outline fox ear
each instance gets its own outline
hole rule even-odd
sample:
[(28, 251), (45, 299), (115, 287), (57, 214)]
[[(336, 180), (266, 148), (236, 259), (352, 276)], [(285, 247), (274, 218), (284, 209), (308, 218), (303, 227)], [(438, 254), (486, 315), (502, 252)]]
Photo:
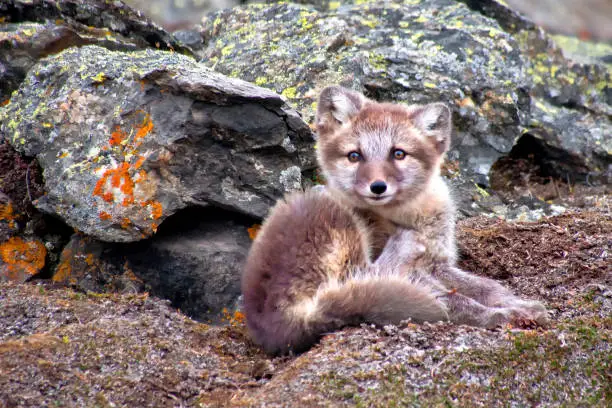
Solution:
[(426, 136), (434, 142), (437, 150), (441, 154), (447, 151), (450, 146), (451, 133), (452, 129), (451, 120), (451, 113), (448, 106), (442, 103), (432, 103), (423, 106), (417, 107), (411, 112), (411, 119), (415, 126)]
[(347, 122), (359, 112), (363, 106), (366, 100), (364, 96), (358, 93), (339, 86), (331, 86), (323, 89), (319, 97), (316, 120), (318, 133), (320, 134), (330, 132)]

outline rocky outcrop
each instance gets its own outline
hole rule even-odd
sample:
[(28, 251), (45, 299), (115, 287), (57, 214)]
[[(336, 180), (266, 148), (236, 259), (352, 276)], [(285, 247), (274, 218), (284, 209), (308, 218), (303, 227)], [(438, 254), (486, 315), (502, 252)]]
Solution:
[[(533, 208), (533, 218), (564, 211), (547, 203), (562, 190), (573, 196), (582, 180), (599, 185), (604, 193), (612, 175), (612, 87), (608, 67), (597, 62), (580, 63), (569, 60), (544, 31), (498, 1), (426, 0), (382, 3), (370, 1), (340, 2), (316, 1), (314, 6), (290, 4), (252, 5), (215, 12), (206, 18), (202, 27), (170, 34), (121, 2), (61, 0), (7, 0), (0, 5), (3, 26), (0, 39), (0, 280), (26, 281), (40, 276), (87, 291), (137, 292), (145, 290), (171, 300), (174, 306), (200, 319), (216, 321), (222, 308), (235, 306), (239, 293), (240, 267), (249, 245), (248, 229), (261, 220), (275, 201), (288, 191), (308, 186), (316, 177), (314, 160), (316, 141), (310, 128), (319, 91), (325, 86), (338, 83), (362, 91), (374, 99), (410, 103), (442, 101), (452, 106), (456, 135), (443, 172), (455, 184), (459, 206), (464, 216), (489, 210), (503, 217), (532, 219), (524, 214)], [(525, 182), (530, 179), (550, 183), (540, 190)], [(585, 205), (601, 205), (596, 197)]]
[(170, 49), (188, 54), (190, 52), (169, 34), (146, 18), (143, 14), (126, 6), (120, 2), (101, 1), (49, 0), (5, 0), (0, 3), (0, 14), (3, 26), (0, 36), (0, 103), (6, 103), (12, 91), (16, 89), (24, 78), (27, 72), (40, 58), (53, 54), (70, 47), (77, 47), (89, 44), (96, 44), (114, 50), (134, 50), (148, 48)]
[(307, 121), (312, 119), (317, 95), (321, 88), (331, 83), (338, 83), (360, 90), (377, 99), (414, 103), (430, 101), (444, 101), (453, 106), (456, 132), (449, 158), (460, 164), (459, 182), (475, 182), (487, 188), (490, 168), (500, 157), (508, 155), (524, 135), (536, 138), (546, 153), (545, 170), (557, 176), (583, 182), (588, 174), (605, 176), (612, 161), (611, 83), (609, 71), (602, 65), (584, 65), (567, 60), (546, 34), (529, 21), (497, 2), (466, 2), (480, 9), (472, 10), (464, 3), (451, 0), (417, 1), (385, 3), (362, 1), (347, 4), (335, 2), (317, 2), (318, 9), (293, 4), (255, 5), (245, 8), (221, 11), (211, 15), (204, 21), (203, 36), (208, 39), (208, 47), (198, 54), (202, 62), (225, 74), (244, 79), (283, 94), (304, 114)]
[(286, 191), (301, 187), (301, 169), (312, 165), (312, 154), (299, 154), (308, 149), (310, 130), (278, 95), (245, 82), (225, 77), (180, 54), (151, 50), (126, 54), (95, 46), (70, 49), (42, 61), (32, 69), (20, 88), (0, 115), (4, 135), (19, 152), (27, 156), (36, 156), (44, 171), (46, 194), (36, 202), (38, 208), (61, 217), (67, 224), (97, 239), (113, 242), (132, 242), (151, 236), (163, 220), (177, 211), (191, 205), (214, 205), (259, 218), (263, 217), (272, 203)]
[[(239, 292), (240, 267), (249, 247), (248, 228), (265, 214), (274, 201), (288, 191), (303, 187), (302, 171), (313, 167), (312, 132), (280, 96), (254, 85), (220, 75), (181, 53), (191, 53), (170, 35), (121, 3), (33, 1), (11, 1), (0, 4), (6, 28), (0, 57), (2, 90), (0, 163), (2, 167), (0, 215), (0, 280), (26, 281), (35, 277), (52, 277), (55, 282), (74, 286), (82, 290), (132, 292), (146, 290), (169, 299), (188, 314), (206, 320), (217, 320), (223, 307), (234, 308)], [(189, 207), (194, 221), (201, 212), (209, 218), (169, 235), (154, 235), (166, 217)], [(63, 219), (71, 228), (51, 226), (55, 218)], [(71, 229), (78, 230), (67, 243)], [(124, 244), (145, 239), (140, 244)]]

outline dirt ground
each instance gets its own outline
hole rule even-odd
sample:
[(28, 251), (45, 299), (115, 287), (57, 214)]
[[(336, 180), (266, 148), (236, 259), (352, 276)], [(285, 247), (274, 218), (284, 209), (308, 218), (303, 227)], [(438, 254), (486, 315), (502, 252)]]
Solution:
[(316, 347), (300, 356), (269, 358), (250, 342), (240, 314), (227, 317), (227, 327), (214, 327), (195, 322), (172, 308), (164, 301), (144, 295), (99, 295), (79, 293), (45, 284), (0, 284), (0, 407), (81, 406), (211, 406), (284, 406), (288, 407), (331, 406), (391, 407), (399, 406), (609, 406), (612, 402), (611, 338), (612, 326), (612, 214), (608, 211), (581, 211), (568, 213), (536, 223), (510, 223), (480, 216), (461, 221), (458, 232), (462, 268), (498, 279), (526, 297), (541, 299), (551, 311), (552, 326), (546, 330), (517, 330), (509, 327), (491, 330), (446, 324), (405, 324), (380, 328), (364, 325), (328, 335)]

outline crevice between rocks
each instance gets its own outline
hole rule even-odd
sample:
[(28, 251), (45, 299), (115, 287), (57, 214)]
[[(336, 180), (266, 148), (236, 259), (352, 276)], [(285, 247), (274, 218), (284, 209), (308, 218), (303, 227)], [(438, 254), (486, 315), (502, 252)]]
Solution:
[(491, 189), (500, 195), (504, 201), (514, 201), (527, 199), (531, 202), (566, 205), (581, 207), (593, 205), (593, 200), (597, 201), (596, 197), (609, 194), (608, 176), (606, 172), (595, 173), (589, 172), (588, 168), (581, 158), (574, 156), (568, 152), (550, 145), (530, 133), (521, 136), (508, 155), (499, 158), (492, 166), (489, 175)]

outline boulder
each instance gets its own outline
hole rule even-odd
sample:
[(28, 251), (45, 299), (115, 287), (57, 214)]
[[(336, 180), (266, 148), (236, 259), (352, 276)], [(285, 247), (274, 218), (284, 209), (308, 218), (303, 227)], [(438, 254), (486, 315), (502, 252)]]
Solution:
[(45, 261), (47, 253), (45, 245), (37, 238), (24, 239), (16, 236), (0, 243), (0, 282), (7, 281), (11, 281), (23, 283), (41, 272), (47, 263)]
[(61, 218), (70, 226), (96, 239), (113, 242), (132, 242), (151, 236), (165, 218), (185, 207), (215, 205), (257, 218), (263, 218), (274, 201), (288, 191), (301, 187), (301, 170), (313, 166), (310, 129), (278, 94), (240, 80), (227, 78), (178, 53), (154, 50), (125, 53), (94, 46), (69, 49), (42, 60), (32, 68), (18, 90), (0, 113), (1, 132), (22, 155), (35, 156), (43, 169), (46, 194), (36, 201), (36, 207)]
[(545, 32), (496, 0), (481, 2), (444, 0), (384, 2), (370, 1), (338, 2), (316, 2), (316, 7), (291, 4), (258, 5), (219, 11), (208, 16), (203, 23), (202, 36), (208, 40), (208, 46), (197, 53), (201, 61), (222, 73), (249, 81), (283, 94), (310, 122), (313, 118), (318, 93), (324, 86), (337, 83), (359, 90), (376, 99), (410, 103), (444, 101), (453, 108), (456, 133), (449, 157), (451, 163), (458, 162), (461, 171), (454, 175), (458, 184), (487, 187), (490, 169), (500, 157), (507, 156), (524, 135), (536, 138), (547, 156), (545, 171), (565, 180), (584, 181), (590, 175), (606, 175), (612, 162), (611, 82), (609, 70), (602, 64), (584, 64), (568, 60)]
[(188, 49), (183, 46), (169, 34), (146, 18), (140, 11), (133, 10), (121, 2), (100, 1), (52, 0), (3, 0), (0, 4), (0, 14), (3, 24), (0, 35), (0, 103), (6, 103), (12, 91), (16, 89), (24, 78), (28, 70), (41, 58), (70, 47), (77, 47), (89, 44), (95, 44), (116, 50), (133, 50), (154, 47), (173, 50), (184, 53), (189, 53)]

